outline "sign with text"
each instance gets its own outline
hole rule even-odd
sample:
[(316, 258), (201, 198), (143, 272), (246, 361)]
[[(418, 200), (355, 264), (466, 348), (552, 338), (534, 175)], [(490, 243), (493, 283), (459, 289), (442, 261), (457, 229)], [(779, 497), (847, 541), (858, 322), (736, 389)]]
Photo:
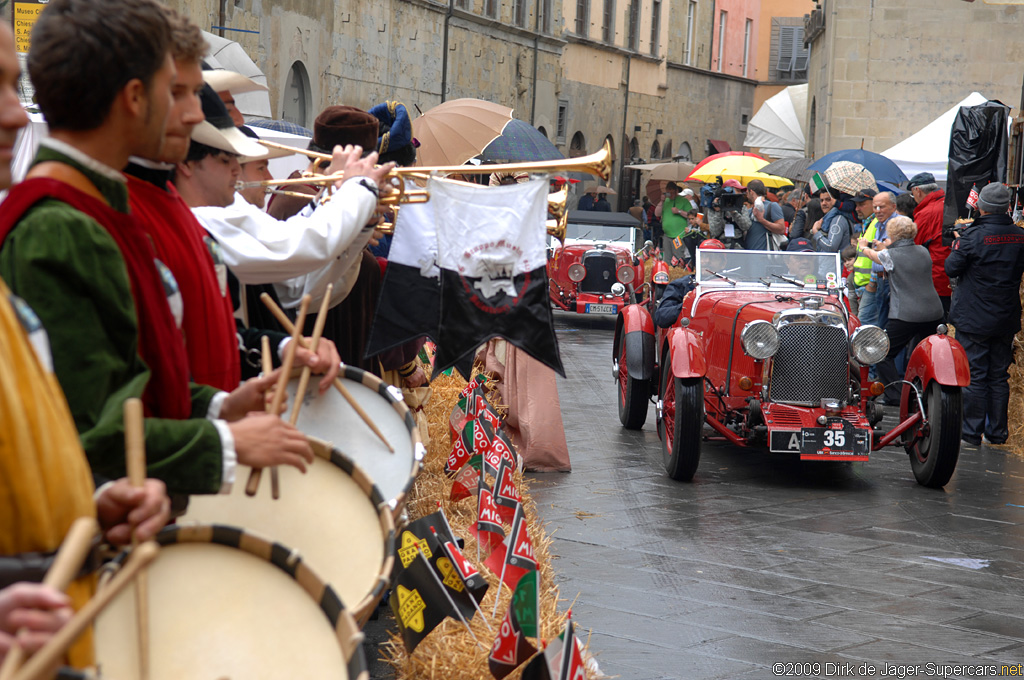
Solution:
[(47, 5), (49, 0), (14, 0), (12, 14), (16, 45), (16, 52), (29, 53), (31, 32), (39, 15)]

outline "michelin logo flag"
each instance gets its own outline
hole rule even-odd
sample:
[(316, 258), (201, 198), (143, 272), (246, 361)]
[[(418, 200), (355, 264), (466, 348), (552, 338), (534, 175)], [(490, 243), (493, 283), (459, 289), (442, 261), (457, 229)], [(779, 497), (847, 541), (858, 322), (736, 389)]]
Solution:
[(437, 243), (433, 200), (421, 203), (403, 205), (398, 212), (386, 270), (365, 356), (370, 357), (424, 335), (436, 340), (440, 313), (440, 273), (437, 264)]
[(547, 181), (540, 179), (519, 184), (494, 187), (480, 187), (449, 183), (432, 179), (428, 183), (437, 226), (437, 262), (441, 272), (441, 317), (434, 375), (472, 358), (478, 346), (499, 335), (564, 376), (553, 327), (553, 319), (548, 299), (547, 258), (544, 226), (547, 214)]

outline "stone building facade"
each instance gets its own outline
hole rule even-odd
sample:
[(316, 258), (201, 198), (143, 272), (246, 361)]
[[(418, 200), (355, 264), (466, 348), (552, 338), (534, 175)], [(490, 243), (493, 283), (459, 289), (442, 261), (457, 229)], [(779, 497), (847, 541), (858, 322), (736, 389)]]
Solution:
[(880, 152), (909, 136), (974, 91), (1016, 107), (1021, 97), (1021, 66), (1024, 62), (1024, 7), (1013, 4), (998, 5), (958, 0), (822, 0), (807, 19), (805, 37), (811, 47), (808, 81), (808, 153), (819, 156), (834, 150), (859, 147)]
[[(237, 41), (267, 77), (273, 115), (310, 127), (317, 112), (328, 105), (342, 103), (367, 108), (388, 98), (403, 101), (414, 115), (450, 98), (479, 97), (515, 108), (515, 117), (532, 123), (569, 157), (595, 151), (608, 139), (615, 157), (613, 185), (628, 192), (635, 173), (620, 170), (627, 163), (684, 157), (698, 161), (715, 150), (709, 139), (740, 149), (745, 132), (743, 116), (751, 114), (755, 80), (743, 77), (744, 50), (749, 61), (757, 36), (747, 30), (749, 45), (743, 44), (745, 22), (756, 0), (166, 0), (189, 15), (203, 29)], [(731, 15), (724, 39), (718, 34), (723, 8)]]

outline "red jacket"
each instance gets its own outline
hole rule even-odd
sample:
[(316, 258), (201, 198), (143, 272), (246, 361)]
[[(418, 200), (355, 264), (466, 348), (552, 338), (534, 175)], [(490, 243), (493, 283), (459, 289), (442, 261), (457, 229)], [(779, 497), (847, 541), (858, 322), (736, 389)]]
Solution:
[(938, 295), (942, 297), (951, 296), (951, 291), (949, 279), (944, 270), (944, 264), (951, 251), (949, 247), (942, 245), (942, 224), (944, 197), (944, 191), (938, 190), (927, 195), (916, 208), (914, 212), (914, 220), (918, 228), (917, 234), (914, 240), (917, 245), (922, 245), (928, 249), (932, 260), (932, 275), (934, 286)]

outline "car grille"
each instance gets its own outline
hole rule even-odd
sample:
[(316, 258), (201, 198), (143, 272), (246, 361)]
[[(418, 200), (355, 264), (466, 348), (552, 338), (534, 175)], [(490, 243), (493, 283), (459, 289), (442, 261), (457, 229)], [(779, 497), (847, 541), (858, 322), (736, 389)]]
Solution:
[(612, 285), (616, 282), (616, 266), (617, 260), (614, 252), (606, 252), (585, 255), (582, 262), (586, 270), (586, 275), (579, 285), (578, 290), (584, 293), (607, 294), (611, 292)]
[(780, 347), (773, 359), (770, 389), (770, 400), (777, 402), (810, 405), (819, 405), (822, 398), (846, 400), (849, 390), (849, 357), (848, 340), (845, 329), (821, 324), (786, 324), (779, 329)]

